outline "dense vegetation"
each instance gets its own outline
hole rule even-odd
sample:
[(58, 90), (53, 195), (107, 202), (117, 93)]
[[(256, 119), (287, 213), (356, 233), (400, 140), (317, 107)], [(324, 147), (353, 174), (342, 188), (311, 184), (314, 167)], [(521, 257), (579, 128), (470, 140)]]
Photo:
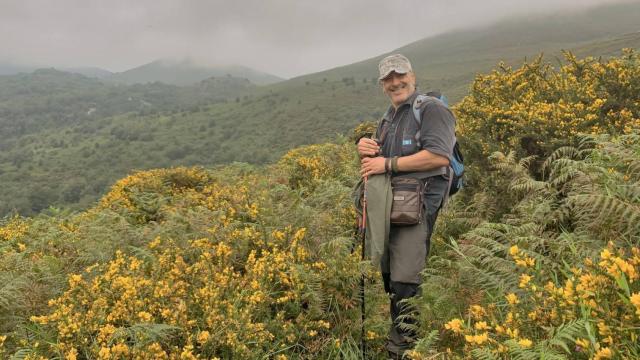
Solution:
[[(359, 259), (352, 227), (355, 217), (349, 192), (358, 176), (353, 141), (343, 139), (336, 142), (292, 149), (274, 165), (263, 167), (239, 164), (211, 169), (177, 168), (137, 172), (117, 182), (95, 207), (77, 214), (50, 213), (31, 218), (7, 217), (0, 228), (0, 354), (22, 358), (277, 358), (359, 358), (359, 332), (358, 280), (361, 273), (367, 274), (367, 342), (371, 356), (384, 359), (382, 344), (387, 330), (386, 301), (375, 270)], [(477, 77), (469, 95), (456, 107), (463, 146), (470, 160), (469, 186), (450, 203), (438, 223), (421, 296), (413, 302), (418, 311), (420, 340), (410, 356), (415, 359), (445, 358), (504, 359), (618, 359), (639, 357), (640, 275), (640, 160), (640, 57), (629, 50), (621, 57), (603, 61), (568, 57), (567, 65), (557, 69), (538, 59), (515, 70), (505, 67)]]

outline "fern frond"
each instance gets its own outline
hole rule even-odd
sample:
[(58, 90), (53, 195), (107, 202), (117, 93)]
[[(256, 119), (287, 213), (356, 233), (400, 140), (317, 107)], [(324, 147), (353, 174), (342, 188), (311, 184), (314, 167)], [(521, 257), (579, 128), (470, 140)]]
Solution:
[(471, 355), (472, 355), (474, 359), (483, 360), (498, 360), (499, 358), (495, 355), (488, 349), (482, 348), (476, 348), (471, 351)]
[(548, 156), (541, 166), (543, 171), (549, 169), (553, 163), (559, 159), (563, 158), (570, 159), (577, 159), (579, 154), (580, 154), (580, 150), (574, 147), (569, 146), (565, 146), (557, 149)]
[(560, 327), (550, 329), (548, 334), (550, 338), (545, 343), (553, 347), (561, 348), (568, 354), (573, 353), (573, 349), (575, 346), (575, 338), (582, 336), (586, 336), (585, 321), (580, 319), (558, 326)]
[(136, 324), (129, 327), (124, 327), (117, 329), (113, 336), (113, 339), (128, 339), (138, 346), (144, 346), (156, 342), (168, 342), (181, 328), (176, 326), (164, 324)]
[(545, 192), (549, 189), (549, 184), (544, 181), (538, 181), (532, 178), (528, 177), (520, 177), (513, 179), (509, 186), (510, 190), (520, 193), (525, 194)]
[(573, 202), (575, 209), (575, 213), (580, 221), (586, 226), (593, 227), (609, 227), (614, 226), (619, 234), (632, 235), (637, 235), (640, 230), (640, 206), (625, 201), (612, 196), (601, 194), (581, 194), (570, 196), (566, 201)]

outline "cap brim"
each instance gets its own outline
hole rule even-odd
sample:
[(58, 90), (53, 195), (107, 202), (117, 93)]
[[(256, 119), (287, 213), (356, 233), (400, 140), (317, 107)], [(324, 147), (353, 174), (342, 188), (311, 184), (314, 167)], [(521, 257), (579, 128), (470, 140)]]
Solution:
[(408, 73), (408, 71), (400, 71), (395, 69), (391, 69), (382, 76), (379, 77), (378, 80), (381, 81), (388, 77), (391, 73), (396, 72), (394, 73), (402, 74), (403, 75)]

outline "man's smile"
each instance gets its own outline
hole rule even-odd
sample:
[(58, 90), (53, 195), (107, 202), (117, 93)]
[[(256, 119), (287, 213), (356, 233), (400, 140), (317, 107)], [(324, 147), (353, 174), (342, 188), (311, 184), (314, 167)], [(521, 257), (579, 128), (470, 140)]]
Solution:
[(395, 86), (391, 86), (389, 89), (390, 92), (394, 93), (398, 91), (399, 90), (403, 90), (409, 85), (406, 83), (402, 83), (400, 84)]

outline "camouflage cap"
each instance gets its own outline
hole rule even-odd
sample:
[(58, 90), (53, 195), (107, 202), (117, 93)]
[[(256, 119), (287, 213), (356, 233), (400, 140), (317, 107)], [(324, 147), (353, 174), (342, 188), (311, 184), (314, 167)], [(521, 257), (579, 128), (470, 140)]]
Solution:
[(411, 63), (406, 57), (400, 54), (393, 54), (382, 59), (379, 64), (379, 80), (383, 80), (385, 78), (390, 74), (394, 72), (401, 74), (405, 74), (412, 71)]

